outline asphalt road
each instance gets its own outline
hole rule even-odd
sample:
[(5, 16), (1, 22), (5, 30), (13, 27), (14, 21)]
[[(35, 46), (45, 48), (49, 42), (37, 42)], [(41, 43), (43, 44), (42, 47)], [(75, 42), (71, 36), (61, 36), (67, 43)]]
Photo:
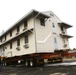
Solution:
[[(3, 67), (2, 72), (1, 70), (0, 75), (76, 75), (76, 65), (59, 65), (51, 66), (50, 64), (46, 64), (48, 65), (37, 67), (25, 67), (24, 65), (16, 66), (9, 66)], [(68, 62), (68, 64), (69, 64), (69, 63)]]

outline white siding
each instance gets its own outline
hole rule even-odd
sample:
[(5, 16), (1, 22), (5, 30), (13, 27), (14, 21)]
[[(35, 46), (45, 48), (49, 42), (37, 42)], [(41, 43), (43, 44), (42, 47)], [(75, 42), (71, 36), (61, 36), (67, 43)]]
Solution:
[[(8, 48), (5, 50), (5, 56), (10, 57), (12, 56), (10, 55), (15, 56), (27, 54), (35, 53), (35, 45), (34, 36), (35, 35), (32, 34), (28, 35), (29, 39), (28, 37), (29, 40), (29, 44), (28, 42), (29, 48), (24, 49), (26, 48), (22, 47), (26, 44), (24, 42), (24, 38), (23, 36), (20, 40), (20, 50), (18, 50), (20, 51), (16, 50), (17, 46), (17, 40), (13, 42), (12, 43), (12, 49), (10, 49), (10, 45), (9, 43), (6, 47)], [(31, 43), (32, 43), (32, 44), (31, 45)]]
[(41, 26), (40, 24), (40, 20), (38, 18), (36, 21), (36, 33), (37, 47), (37, 52), (53, 52), (54, 46), (53, 47), (53, 42), (52, 37), (53, 39), (52, 35), (51, 30), (52, 32), (51, 28), (51, 24), (48, 19), (46, 23), (45, 21), (45, 26)]
[[(26, 35), (23, 35), (23, 37), (20, 37), (20, 50), (19, 51), (15, 48), (17, 48), (17, 40), (16, 38), (13, 42), (11, 41), (6, 45), (4, 45), (4, 47), (7, 47), (7, 49), (5, 49), (5, 51), (3, 53), (3, 57), (4, 56), (8, 57), (21, 55), (28, 54), (35, 53), (35, 39), (34, 30), (33, 33), (28, 34), (28, 35), (29, 44), (28, 42), (29, 48), (24, 49), (26, 48), (22, 47), (25, 45), (24, 39), (25, 40), (24, 36)], [(28, 24), (27, 30), (28, 29), (34, 28), (33, 19), (34, 18), (31, 18), (26, 21), (28, 21), (27, 25)], [(16, 36), (17, 30), (16, 28), (12, 30), (12, 36), (10, 38), (10, 33), (7, 34), (7, 40), (8, 40)], [(24, 24), (23, 22), (20, 26), (20, 32), (18, 33), (22, 33), (24, 28)], [(10, 49), (10, 42), (12, 42), (12, 49)], [(3, 47), (2, 46), (2, 49), (1, 49), (3, 52)], [(4, 37), (3, 38), (4, 40)]]
[[(56, 37), (58, 46), (58, 49), (68, 49), (69, 48), (69, 44), (67, 40), (65, 40), (68, 46), (65, 48), (64, 46), (62, 37), (60, 35), (62, 32), (59, 25), (57, 24), (61, 22), (61, 20), (57, 17), (54, 15), (55, 16), (51, 16), (51, 18), (50, 18), (45, 22), (45, 26), (41, 26), (40, 24), (40, 20), (38, 19), (35, 20), (36, 32), (36, 38), (37, 42), (36, 40), (37, 44), (37, 52), (53, 52), (55, 50), (54, 37)], [(53, 28), (52, 23), (54, 23), (55, 27), (56, 28)], [(52, 12), (48, 12), (45, 14), (49, 14)], [(66, 28), (65, 30), (66, 34), (67, 34)], [(51, 34), (51, 35), (50, 36), (50, 34)]]

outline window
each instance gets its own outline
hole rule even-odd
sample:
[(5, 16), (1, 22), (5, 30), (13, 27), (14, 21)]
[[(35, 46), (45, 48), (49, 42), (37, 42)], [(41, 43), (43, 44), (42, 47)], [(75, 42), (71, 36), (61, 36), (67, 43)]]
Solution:
[(1, 41), (2, 43), (2, 39), (1, 37)]
[(65, 38), (61, 38), (63, 39), (63, 43), (65, 43)]
[(12, 35), (12, 31), (10, 31), (10, 38)]
[(28, 20), (24, 21), (24, 28), (27, 27), (27, 21)]
[(61, 31), (64, 31), (63, 26), (61, 26)]
[(6, 39), (6, 34), (5, 36), (5, 41)]
[(54, 22), (53, 24), (52, 22), (52, 27), (55, 28)]
[(20, 39), (17, 39), (17, 46), (20, 46)]
[(4, 53), (5, 49), (3, 46), (3, 51)]
[(19, 32), (19, 26), (17, 26), (17, 32)]
[(43, 26), (45, 26), (45, 20), (44, 19), (40, 19), (40, 24)]
[(10, 44), (10, 49), (12, 49), (12, 41)]
[(57, 39), (55, 37), (54, 39), (54, 43), (57, 43)]
[(25, 44), (28, 43), (28, 35), (26, 35), (25, 38)]

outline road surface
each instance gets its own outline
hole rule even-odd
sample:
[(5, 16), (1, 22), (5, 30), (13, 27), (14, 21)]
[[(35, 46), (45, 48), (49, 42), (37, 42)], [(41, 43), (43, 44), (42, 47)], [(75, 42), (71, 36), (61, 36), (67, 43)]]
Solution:
[(76, 62), (66, 62), (68, 63), (65, 62), (63, 63), (49, 64), (43, 65), (45, 66), (35, 67), (26, 67), (23, 65), (21, 65), (17, 66), (19, 65), (15, 66), (9, 66), (3, 67), (2, 72), (1, 70), (0, 75), (76, 75)]

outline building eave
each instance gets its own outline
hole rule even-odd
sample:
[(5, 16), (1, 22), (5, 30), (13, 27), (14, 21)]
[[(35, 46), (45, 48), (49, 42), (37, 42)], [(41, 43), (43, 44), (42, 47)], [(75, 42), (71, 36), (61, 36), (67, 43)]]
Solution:
[(62, 34), (60, 34), (60, 36), (68, 38), (72, 38), (73, 36)]
[(33, 9), (25, 15), (14, 24), (1, 35), (0, 38), (4, 36), (9, 32), (19, 25), (25, 20), (27, 19), (34, 14), (34, 15), (38, 15), (36, 14), (40, 13), (39, 16), (43, 16), (45, 18), (49, 18), (51, 17), (45, 14), (40, 12)]
[(59, 25), (64, 27), (67, 28), (74, 27), (64, 22), (60, 22), (62, 23), (58, 23)]

